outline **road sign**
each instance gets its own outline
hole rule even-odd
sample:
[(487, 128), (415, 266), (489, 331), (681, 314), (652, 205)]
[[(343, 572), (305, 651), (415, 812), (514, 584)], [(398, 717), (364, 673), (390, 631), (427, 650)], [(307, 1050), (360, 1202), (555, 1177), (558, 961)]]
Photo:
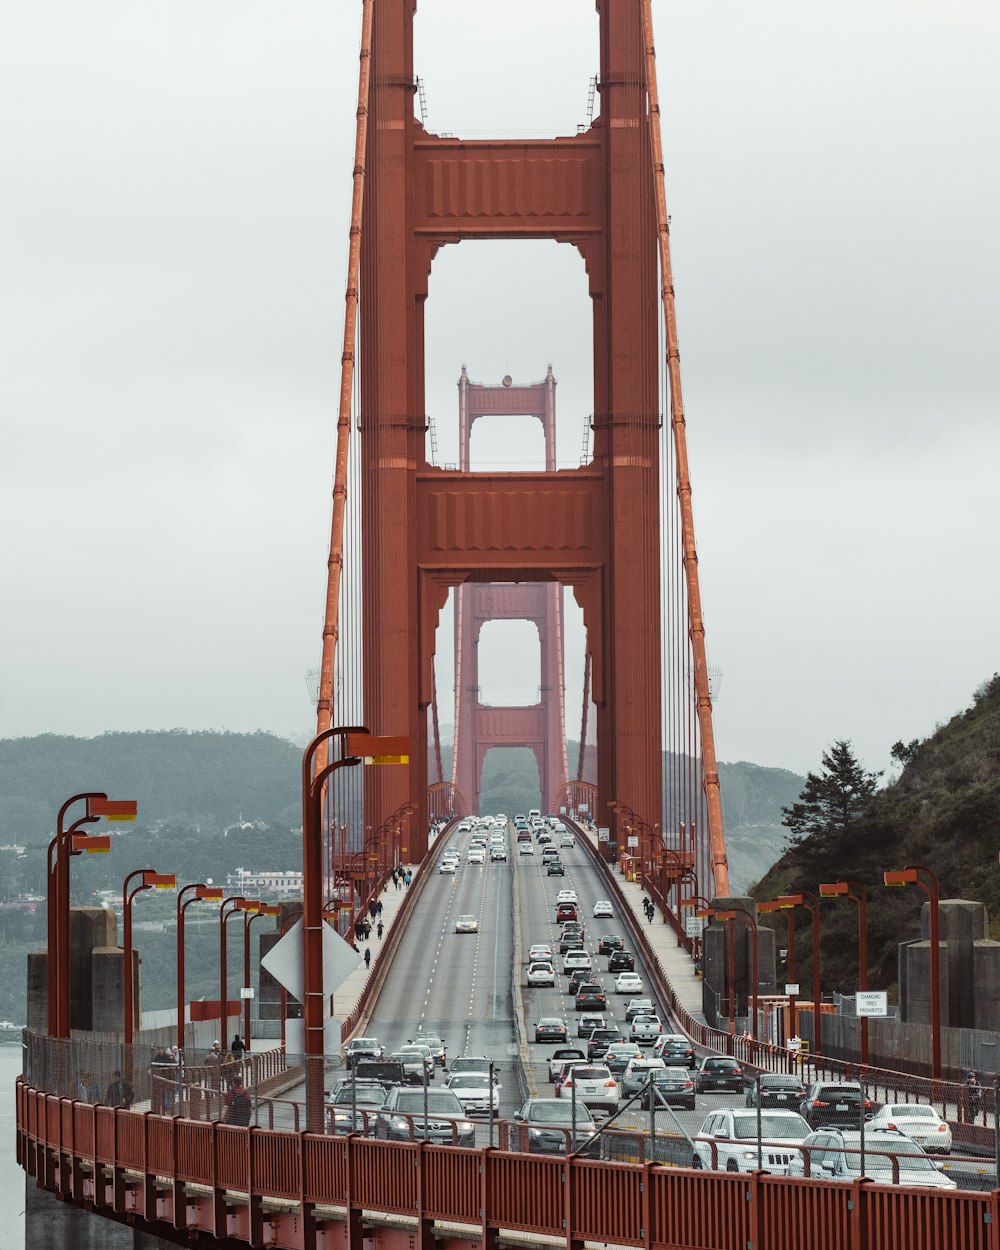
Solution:
[(627, 838), (627, 845), (630, 847), (638, 847), (639, 843), (639, 839), (637, 835), (629, 835)]
[[(261, 960), (262, 966), (296, 999), (301, 1003), (303, 991), (303, 923), (300, 918)], [(362, 956), (328, 925), (323, 925), (323, 986), (326, 995), (333, 994), (349, 975), (362, 961)]]
[(246, 1000), (252, 1000), (255, 996), (255, 992), (253, 987), (241, 987), (240, 994), (241, 999)]
[(858, 991), (855, 1000), (855, 1014), (859, 1017), (888, 1017), (887, 993), (878, 991)]
[(610, 841), (610, 827), (600, 827), (598, 830), (598, 834), (599, 842), (605, 843)]
[(789, 996), (798, 996), (800, 992), (799, 983), (787, 983), (785, 986), (785, 994)]
[(689, 916), (685, 918), (685, 932), (688, 937), (697, 937), (701, 936), (704, 926), (704, 922), (703, 918), (694, 916)]

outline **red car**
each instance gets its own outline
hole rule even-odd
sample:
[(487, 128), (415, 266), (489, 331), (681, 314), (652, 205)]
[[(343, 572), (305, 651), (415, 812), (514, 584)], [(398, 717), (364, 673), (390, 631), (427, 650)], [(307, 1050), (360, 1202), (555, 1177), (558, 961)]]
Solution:
[(578, 911), (576, 905), (568, 902), (564, 902), (559, 904), (556, 909), (555, 918), (557, 923), (568, 921), (575, 921), (578, 917)]

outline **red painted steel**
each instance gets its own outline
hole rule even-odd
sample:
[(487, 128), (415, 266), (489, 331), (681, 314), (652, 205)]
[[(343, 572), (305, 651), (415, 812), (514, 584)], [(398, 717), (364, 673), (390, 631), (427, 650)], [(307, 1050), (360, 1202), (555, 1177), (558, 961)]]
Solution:
[(172, 1118), (150, 1115), (146, 1119), (147, 1142), (147, 1155), (146, 1170), (160, 1175), (173, 1175), (175, 1171), (175, 1164), (173, 1142), (173, 1130), (174, 1122)]
[(95, 1125), (95, 1107), (89, 1104), (73, 1103), (72, 1108), (72, 1124), (70, 1140), (72, 1140), (79, 1154), (90, 1159), (94, 1159), (96, 1146)]
[(351, 1148), (352, 1183), (352, 1202), (357, 1206), (370, 1206), (382, 1210), (412, 1215), (416, 1206), (416, 1146), (409, 1143), (393, 1143), (361, 1139), (352, 1141)]
[(231, 1126), (213, 1124), (213, 1129), (216, 1135), (216, 1160), (218, 1184), (223, 1188), (235, 1189), (247, 1193), (250, 1188), (250, 1156), (249, 1152), (250, 1134), (248, 1129)]
[(346, 1203), (348, 1194), (348, 1139), (340, 1137), (321, 1137), (305, 1134), (302, 1139), (303, 1167), (303, 1196), (307, 1202)]
[(761, 1243), (775, 1250), (800, 1250), (802, 1228), (811, 1229), (810, 1250), (838, 1250), (851, 1244), (851, 1229), (853, 1188), (826, 1181), (805, 1181), (791, 1190), (775, 1178), (760, 1176), (755, 1195), (758, 1213)]
[(488, 1180), (489, 1206), (492, 1223), (499, 1226), (559, 1235), (563, 1233), (565, 1161), (553, 1157), (504, 1154), (490, 1155)]
[(480, 1169), (481, 1161), (479, 1153), (453, 1147), (425, 1146), (421, 1158), (423, 1208), (425, 1216), (474, 1223), (479, 1223), (481, 1186)]
[(572, 1209), (576, 1236), (583, 1239), (620, 1244), (644, 1245), (642, 1189), (648, 1181), (648, 1170), (622, 1164), (581, 1161), (572, 1169)]
[(214, 1137), (211, 1124), (187, 1121), (178, 1121), (177, 1130), (177, 1176), (184, 1181), (204, 1183), (203, 1178), (212, 1176), (214, 1152)]
[(300, 1198), (302, 1190), (301, 1163), (301, 1142), (298, 1134), (252, 1131), (248, 1130), (252, 1159), (253, 1193), (286, 1198)]

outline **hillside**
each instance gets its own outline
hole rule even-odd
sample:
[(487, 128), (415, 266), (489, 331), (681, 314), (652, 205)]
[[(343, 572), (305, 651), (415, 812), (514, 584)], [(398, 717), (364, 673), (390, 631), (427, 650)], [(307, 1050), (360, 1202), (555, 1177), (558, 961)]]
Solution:
[[(876, 794), (862, 819), (826, 846), (815, 836), (786, 851), (753, 891), (759, 901), (802, 889), (815, 892), (819, 883), (849, 877), (868, 887), (870, 972), (873, 988), (891, 989), (897, 977), (896, 943), (917, 934), (923, 894), (918, 889), (886, 889), (882, 883), (883, 870), (923, 864), (939, 875), (941, 898), (962, 897), (985, 902), (991, 918), (991, 937), (1000, 937), (1000, 875), (997, 870), (997, 853), (1000, 846), (1000, 676), (996, 675), (977, 690), (970, 706), (924, 741), (902, 748), (906, 762), (900, 777)], [(824, 991), (853, 992), (856, 985), (856, 912), (852, 904), (822, 904), (822, 966)], [(806, 914), (798, 915), (801, 957), (797, 971), (800, 982), (810, 977)], [(781, 937), (785, 920), (776, 925)]]

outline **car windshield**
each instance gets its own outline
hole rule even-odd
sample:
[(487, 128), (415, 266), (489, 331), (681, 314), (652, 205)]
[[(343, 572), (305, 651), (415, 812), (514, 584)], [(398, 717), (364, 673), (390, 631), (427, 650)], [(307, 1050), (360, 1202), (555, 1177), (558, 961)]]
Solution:
[(917, 1104), (905, 1104), (903, 1105), (893, 1105), (885, 1107), (885, 1114), (894, 1119), (906, 1118), (939, 1119), (937, 1111), (933, 1107)]
[[(427, 1091), (427, 1110), (436, 1114), (462, 1115), (462, 1107), (453, 1091), (449, 1090)], [(424, 1107), (424, 1094), (420, 1091), (401, 1091), (396, 1095), (395, 1110), (408, 1114), (422, 1114)]]
[(490, 1084), (489, 1076), (478, 1073), (467, 1073), (460, 1074), (449, 1079), (449, 1087), (458, 1086), (468, 1089), (479, 1089), (488, 1088)]
[[(801, 1117), (773, 1115), (765, 1113), (760, 1116), (760, 1135), (763, 1140), (803, 1140), (810, 1132), (809, 1126)], [(756, 1115), (734, 1116), (734, 1136), (739, 1139), (756, 1138), (758, 1119)]]
[(350, 1044), (349, 1049), (354, 1050), (370, 1050), (377, 1049), (379, 1044), (376, 1038), (360, 1038), (353, 1040)]
[[(900, 1172), (910, 1174), (915, 1173), (936, 1172), (935, 1166), (929, 1157), (921, 1152), (909, 1151), (900, 1151), (898, 1141), (886, 1142), (875, 1139), (866, 1144), (865, 1157), (865, 1171), (869, 1176), (874, 1172), (884, 1175), (892, 1174), (892, 1154), (898, 1161)], [(861, 1155), (859, 1149), (848, 1149), (844, 1151), (845, 1170), (855, 1174), (861, 1174)]]
[(779, 1074), (765, 1074), (760, 1077), (760, 1084), (762, 1088), (779, 1089), (801, 1089), (801, 1085), (796, 1079), (783, 1076)]
[[(573, 1108), (571, 1103), (550, 1102), (546, 1101), (533, 1105), (529, 1110), (528, 1119), (532, 1121), (570, 1126), (573, 1121)], [(578, 1128), (587, 1123), (586, 1119), (581, 1117), (581, 1108), (577, 1104), (576, 1111), (576, 1122)]]
[(709, 1059), (705, 1061), (704, 1066), (705, 1070), (735, 1069), (739, 1066), (736, 1060), (731, 1058), (720, 1058), (718, 1059)]
[(554, 1018), (541, 1018), (538, 1023), (538, 1027), (543, 1028), (551, 1028), (553, 1027), (558, 1029), (562, 1027), (562, 1021)]
[(349, 1105), (353, 1102), (360, 1106), (382, 1106), (385, 1100), (385, 1094), (383, 1090), (363, 1087), (358, 1087), (353, 1095), (350, 1088), (338, 1090), (335, 1096), (335, 1101), (339, 1104)]
[(487, 1071), (489, 1067), (489, 1060), (485, 1058), (465, 1057), (460, 1057), (452, 1060), (451, 1065), (451, 1070), (453, 1074), (458, 1073), (475, 1071), (480, 1072)]
[(573, 1072), (574, 1079), (595, 1080), (601, 1079), (605, 1080), (610, 1079), (610, 1071), (605, 1067), (591, 1067), (582, 1065), (575, 1068)]

